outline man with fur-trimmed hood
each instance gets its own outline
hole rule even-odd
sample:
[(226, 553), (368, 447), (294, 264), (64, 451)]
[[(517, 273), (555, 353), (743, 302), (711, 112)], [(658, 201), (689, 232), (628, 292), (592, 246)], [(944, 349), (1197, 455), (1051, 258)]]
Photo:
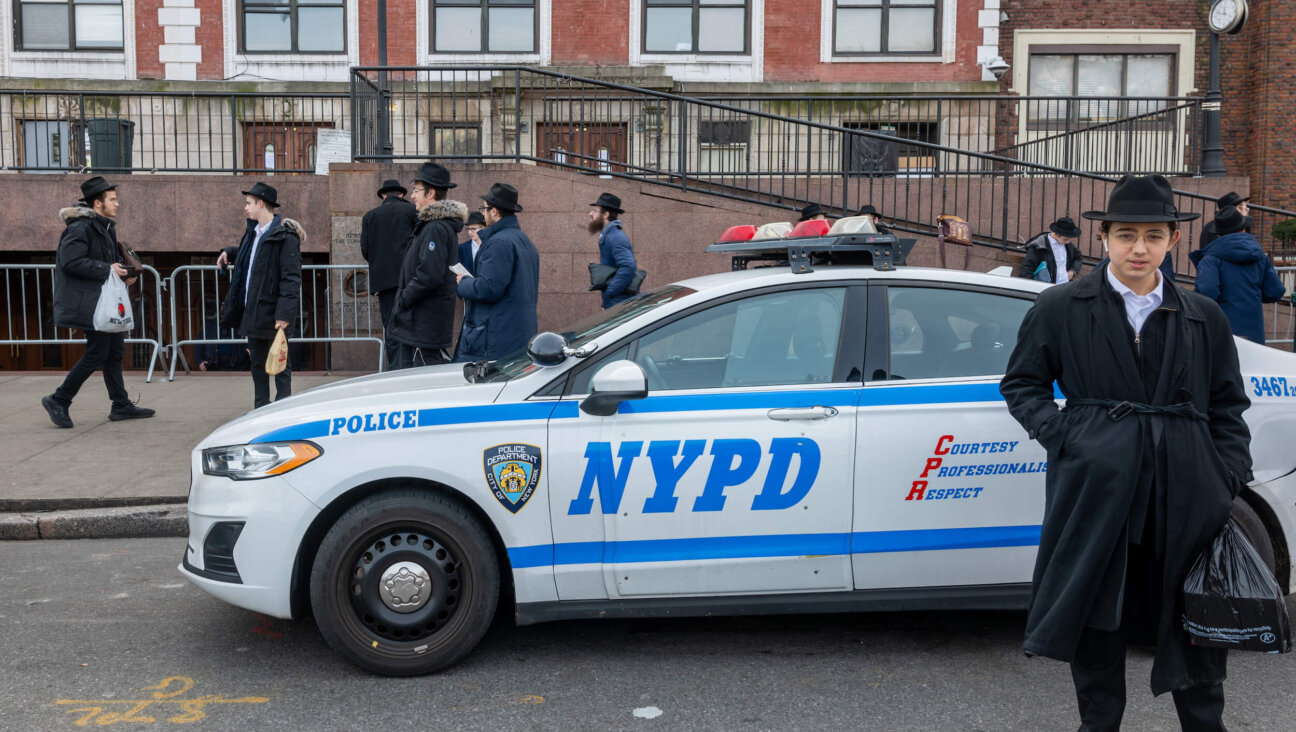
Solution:
[(451, 360), (450, 351), (453, 337), (456, 294), (456, 278), (450, 267), (458, 263), (458, 239), (468, 213), (466, 204), (447, 199), (448, 189), (455, 187), (446, 168), (435, 163), (424, 163), (412, 183), (411, 200), (418, 209), (418, 221), (404, 255), (391, 322), (391, 336), (398, 344), (392, 367), (396, 369), (447, 363)]
[[(234, 267), (230, 289), (222, 308), (222, 327), (233, 324), (248, 340), (254, 389), (254, 409), (269, 404), (269, 375), (265, 370), (266, 359), (279, 329), (292, 336), (292, 325), (298, 321), (301, 280), (301, 244), (307, 237), (299, 223), (274, 213), (279, 206), (276, 189), (258, 181), (250, 190), (244, 191), (247, 226), (239, 245), (222, 251), (216, 264), (223, 268), (232, 262)], [(287, 364), (284, 370), (275, 376), (275, 402), (291, 395), (291, 367)]]

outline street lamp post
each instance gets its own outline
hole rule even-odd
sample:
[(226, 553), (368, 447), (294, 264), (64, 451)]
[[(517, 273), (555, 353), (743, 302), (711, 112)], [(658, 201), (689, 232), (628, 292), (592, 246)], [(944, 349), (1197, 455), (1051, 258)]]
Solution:
[(1222, 94), (1220, 85), (1219, 33), (1210, 32), (1209, 88), (1202, 109), (1204, 118), (1205, 136), (1201, 159), (1201, 175), (1214, 177), (1226, 175), (1221, 137), (1221, 114)]
[(377, 147), (379, 154), (390, 157), (394, 151), (390, 136), (390, 91), (388, 87), (387, 27), (387, 7), (386, 0), (377, 0), (377, 26), (378, 64), (380, 68), (378, 74), (378, 88), (379, 94), (377, 114)]

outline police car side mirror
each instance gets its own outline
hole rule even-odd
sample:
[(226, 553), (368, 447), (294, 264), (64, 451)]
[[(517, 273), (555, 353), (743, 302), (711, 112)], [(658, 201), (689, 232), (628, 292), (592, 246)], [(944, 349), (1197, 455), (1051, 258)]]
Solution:
[(590, 395), (583, 400), (580, 405), (581, 411), (594, 416), (609, 416), (616, 413), (621, 402), (647, 398), (647, 378), (641, 366), (630, 360), (617, 360), (602, 366), (592, 378)]
[(567, 343), (564, 337), (556, 333), (546, 331), (533, 336), (528, 343), (526, 349), (529, 357), (535, 364), (544, 367), (561, 365), (567, 357)]

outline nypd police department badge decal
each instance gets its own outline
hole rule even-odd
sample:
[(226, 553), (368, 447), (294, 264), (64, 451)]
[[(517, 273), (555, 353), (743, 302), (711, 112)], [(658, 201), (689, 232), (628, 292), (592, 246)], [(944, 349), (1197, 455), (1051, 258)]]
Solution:
[(497, 500), (510, 512), (517, 513), (532, 496), (540, 480), (542, 463), (541, 448), (523, 444), (504, 444), (484, 449), (483, 459), (486, 481)]

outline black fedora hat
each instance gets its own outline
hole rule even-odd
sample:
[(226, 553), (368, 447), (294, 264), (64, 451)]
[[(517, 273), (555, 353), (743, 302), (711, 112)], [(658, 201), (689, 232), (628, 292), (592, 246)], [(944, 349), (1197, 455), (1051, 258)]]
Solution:
[(1214, 218), (1214, 226), (1217, 234), (1221, 236), (1242, 231), (1246, 228), (1249, 218), (1245, 216), (1234, 206), (1230, 205), (1222, 208), (1217, 211)]
[(1049, 227), (1050, 231), (1059, 236), (1069, 238), (1079, 238), (1082, 232), (1078, 225), (1069, 217), (1063, 217), (1053, 222)]
[(248, 190), (241, 191), (243, 194), (252, 196), (261, 200), (268, 206), (272, 208), (276, 208), (280, 205), (277, 200), (277, 190), (263, 182), (257, 182)]
[(589, 204), (591, 206), (598, 206), (616, 213), (622, 213), (625, 211), (621, 207), (621, 199), (613, 194), (602, 192), (596, 202)]
[(826, 215), (818, 203), (811, 203), (801, 209), (799, 221), (806, 221), (817, 215)]
[(474, 225), (487, 226), (483, 215), (480, 211), (472, 211), (465, 222), (465, 226)]
[(383, 182), (382, 186), (377, 192), (378, 197), (382, 197), (389, 192), (399, 192), (403, 195), (407, 194), (408, 190), (395, 179), (388, 179)]
[(94, 176), (80, 184), (80, 188), (82, 195), (81, 201), (88, 203), (90, 200), (103, 193), (110, 190), (115, 190), (117, 186), (109, 183), (101, 176)]
[(423, 182), (429, 186), (435, 188), (447, 189), (457, 187), (457, 184), (451, 182), (450, 177), (450, 172), (445, 167), (433, 162), (428, 162), (422, 164), (417, 174), (414, 179), (415, 182)]
[(1232, 206), (1235, 207), (1240, 203), (1250, 200), (1250, 197), (1243, 197), (1235, 191), (1231, 191), (1217, 199), (1217, 208), (1222, 210), (1226, 207)]
[(1111, 190), (1107, 211), (1088, 211), (1081, 214), (1086, 219), (1111, 222), (1136, 223), (1179, 222), (1195, 220), (1201, 215), (1194, 213), (1182, 214), (1177, 211), (1174, 200), (1174, 192), (1168, 180), (1160, 175), (1138, 176), (1124, 175)]
[(858, 210), (857, 215), (861, 216), (864, 215), (872, 215), (879, 218), (881, 215), (879, 211), (871, 204), (865, 204)]
[(517, 201), (518, 191), (512, 186), (501, 183), (494, 183), (487, 194), (480, 197), (492, 206), (503, 211), (516, 212), (524, 211)]

